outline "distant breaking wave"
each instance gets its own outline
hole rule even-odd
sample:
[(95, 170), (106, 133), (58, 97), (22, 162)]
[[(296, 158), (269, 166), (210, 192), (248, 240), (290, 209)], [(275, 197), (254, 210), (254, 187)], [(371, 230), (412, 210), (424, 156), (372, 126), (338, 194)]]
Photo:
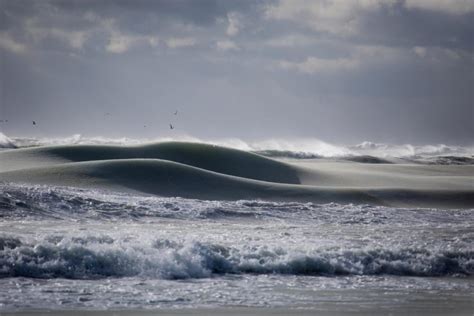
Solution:
[(12, 140), (2, 133), (0, 131), (0, 148), (15, 148), (17, 147)]
[(390, 144), (376, 143), (366, 141), (355, 145), (335, 145), (316, 139), (274, 139), (250, 142), (235, 138), (215, 140), (205, 140), (188, 136), (182, 136), (174, 138), (137, 139), (129, 138), (84, 137), (79, 134), (61, 138), (15, 137), (10, 138), (0, 133), (0, 148), (31, 147), (53, 145), (87, 144), (102, 145), (140, 145), (154, 142), (181, 141), (212, 144), (257, 153), (268, 157), (298, 159), (316, 159), (321, 158), (346, 159), (352, 161), (371, 163), (388, 163), (390, 158), (399, 158), (409, 162), (444, 164), (474, 164), (474, 146), (451, 146), (443, 144), (431, 145)]

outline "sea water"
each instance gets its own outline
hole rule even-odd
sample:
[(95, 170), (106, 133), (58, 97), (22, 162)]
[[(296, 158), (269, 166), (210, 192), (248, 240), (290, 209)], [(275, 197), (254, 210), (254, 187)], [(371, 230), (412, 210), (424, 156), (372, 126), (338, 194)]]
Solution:
[(106, 191), (35, 185), (1, 184), (0, 192), (0, 311), (81, 309), (85, 310), (126, 309), (146, 309), (262, 307), (344, 311), (387, 311), (404, 306), (410, 311), (461, 310), (468, 313), (474, 309), (474, 209), (455, 209), (399, 208), (365, 205), (254, 201), (213, 201), (154, 197)]

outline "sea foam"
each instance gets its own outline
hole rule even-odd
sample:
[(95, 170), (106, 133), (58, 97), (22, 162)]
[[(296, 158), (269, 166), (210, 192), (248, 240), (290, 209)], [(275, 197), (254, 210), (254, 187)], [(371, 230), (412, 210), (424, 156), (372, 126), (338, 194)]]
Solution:
[(151, 278), (176, 279), (205, 278), (221, 274), (276, 274), (333, 276), (338, 275), (382, 275), (428, 276), (469, 275), (474, 274), (474, 251), (465, 250), (449, 251), (406, 248), (396, 249), (373, 248), (367, 249), (318, 249), (311, 251), (305, 251), (280, 247), (242, 245), (233, 247), (195, 241), (181, 243), (165, 239), (158, 239), (147, 242), (127, 239), (116, 240), (109, 236), (104, 235), (79, 238), (64, 238), (60, 236), (50, 236), (32, 243), (23, 242), (10, 236), (0, 237), (0, 277), (64, 278), (79, 279), (94, 279), (98, 278), (139, 276)]

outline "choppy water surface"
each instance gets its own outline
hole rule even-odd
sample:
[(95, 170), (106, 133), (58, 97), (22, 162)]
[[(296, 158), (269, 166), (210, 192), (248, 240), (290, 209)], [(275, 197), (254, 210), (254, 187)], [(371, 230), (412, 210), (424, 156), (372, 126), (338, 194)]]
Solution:
[(469, 304), (474, 298), (474, 210), (410, 209), (356, 205), (269, 202), (261, 201), (206, 201), (175, 198), (160, 198), (80, 189), (2, 184), (0, 188), (0, 310), (48, 309), (165, 308), (233, 306), (316, 308), (324, 303), (356, 304), (362, 308), (376, 304), (382, 308), (419, 301), (431, 304)]

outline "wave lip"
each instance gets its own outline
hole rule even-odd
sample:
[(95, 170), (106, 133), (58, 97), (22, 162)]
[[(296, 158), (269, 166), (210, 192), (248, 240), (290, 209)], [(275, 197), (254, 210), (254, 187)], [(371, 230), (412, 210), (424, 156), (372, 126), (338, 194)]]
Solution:
[(0, 131), (0, 148), (9, 148), (7, 149), (17, 148), (17, 147), (12, 140), (2, 133)]
[(407, 248), (399, 249), (383, 249), (379, 248), (351, 250), (351, 249), (303, 251), (269, 247), (264, 245), (238, 248), (192, 241), (181, 243), (168, 240), (156, 240), (148, 244), (138, 243), (129, 244), (124, 241), (116, 241), (109, 237), (94, 237), (73, 239), (45, 240), (30, 245), (8, 236), (3, 236), (0, 251), (0, 277), (64, 278), (75, 279), (97, 279), (111, 277), (139, 276), (166, 279), (206, 278), (222, 274), (276, 274), (326, 276), (351, 275), (386, 275), (431, 277), (455, 275), (470, 276), (474, 274), (474, 252), (468, 250), (448, 251)]

